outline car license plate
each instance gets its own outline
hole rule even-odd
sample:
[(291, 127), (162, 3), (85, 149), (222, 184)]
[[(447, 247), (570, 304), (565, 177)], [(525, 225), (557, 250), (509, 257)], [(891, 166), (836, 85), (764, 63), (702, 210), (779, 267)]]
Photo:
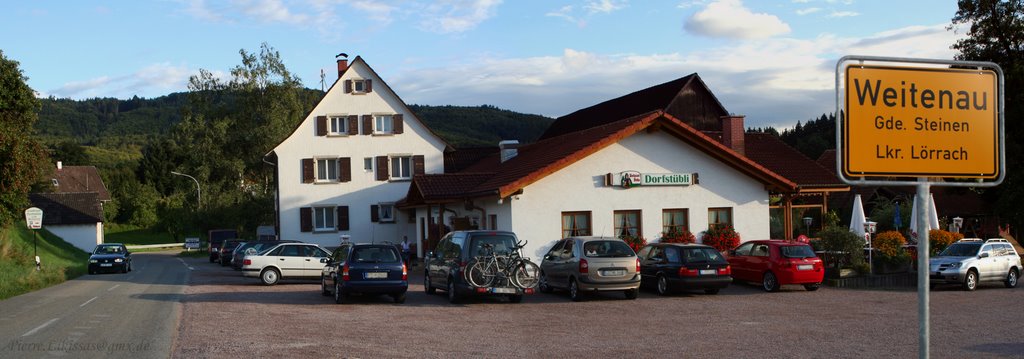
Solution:
[(501, 294), (515, 294), (516, 292), (515, 288), (496, 287), (491, 289), (492, 293)]
[(717, 273), (718, 272), (714, 269), (707, 269), (703, 270), (700, 270), (699, 273), (701, 275), (713, 275)]
[(798, 270), (811, 270), (813, 269), (813, 265), (809, 264), (804, 264), (802, 265), (798, 265)]
[(100, 264), (101, 267), (112, 267), (112, 264), (108, 263), (104, 263), (106, 264)]
[(388, 274), (387, 272), (368, 272), (364, 273), (364, 278), (369, 279), (382, 279), (387, 278)]
[(625, 270), (606, 270), (602, 272), (603, 277), (604, 276), (623, 276), (627, 273), (626, 272)]

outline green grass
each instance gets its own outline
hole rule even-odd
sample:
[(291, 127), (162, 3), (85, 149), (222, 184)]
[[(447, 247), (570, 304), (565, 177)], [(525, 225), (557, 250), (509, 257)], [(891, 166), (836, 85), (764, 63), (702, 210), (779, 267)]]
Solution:
[(144, 245), (157, 244), (174, 243), (178, 242), (169, 233), (160, 231), (154, 231), (146, 228), (129, 225), (110, 223), (105, 228), (104, 243), (122, 243), (126, 245)]
[(22, 225), (15, 224), (7, 228), (0, 228), (0, 300), (61, 283), (86, 273), (89, 254), (64, 241), (44, 229), (39, 231), (38, 254), (41, 259), (41, 271), (36, 271), (33, 256), (33, 232)]

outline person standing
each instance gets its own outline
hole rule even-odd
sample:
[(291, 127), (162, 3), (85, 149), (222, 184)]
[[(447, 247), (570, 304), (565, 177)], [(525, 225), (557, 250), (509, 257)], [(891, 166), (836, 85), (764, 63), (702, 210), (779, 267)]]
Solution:
[(402, 249), (402, 253), (403, 263), (405, 263), (407, 267), (409, 266), (410, 252), (410, 246), (408, 242), (408, 238), (407, 236), (403, 236)]

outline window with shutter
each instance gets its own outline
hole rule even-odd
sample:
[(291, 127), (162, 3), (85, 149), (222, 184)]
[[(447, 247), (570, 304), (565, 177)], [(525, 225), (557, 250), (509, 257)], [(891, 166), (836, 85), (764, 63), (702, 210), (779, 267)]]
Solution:
[(315, 180), (314, 163), (314, 159), (311, 158), (301, 159), (302, 173), (302, 179), (303, 183), (313, 183)]
[(301, 207), (300, 210), (300, 232), (312, 232), (312, 207)]
[(341, 136), (348, 135), (350, 130), (349, 117), (345, 115), (330, 115), (325, 122), (327, 127), (326, 135), (335, 136)]
[(316, 136), (325, 136), (327, 133), (327, 116), (316, 116)]
[(350, 230), (349, 221), (349, 206), (338, 206), (337, 209), (337, 220), (338, 218), (337, 227), (338, 230)]
[(377, 114), (379, 115), (373, 115), (374, 120), (373, 127), (373, 134), (378, 135), (389, 135), (394, 133), (394, 119), (392, 115)]
[(352, 174), (351, 167), (351, 159), (347, 157), (343, 157), (338, 159), (339, 172), (339, 176), (338, 181), (341, 182), (350, 182), (352, 177), (351, 172)]
[(328, 231), (335, 231), (337, 227), (336, 220), (336, 207), (332, 206), (320, 206), (316, 207), (313, 207), (313, 228), (315, 232)]
[(393, 133), (396, 134), (402, 134), (404, 131), (404, 126), (403, 115), (401, 114), (396, 114), (392, 116), (393, 126)]
[(335, 158), (317, 158), (315, 162), (316, 172), (316, 182), (339, 182), (339, 158), (333, 157)]
[(370, 212), (371, 210), (371, 222), (379, 222), (380, 218), (379, 213), (379, 206), (377, 205), (371, 205)]
[(376, 156), (376, 180), (381, 181), (386, 181), (389, 179), (388, 162), (388, 156)]
[(391, 156), (389, 159), (391, 165), (390, 180), (407, 180), (412, 178), (412, 172), (413, 168), (412, 163), (412, 156), (404, 155), (400, 155), (396, 156)]

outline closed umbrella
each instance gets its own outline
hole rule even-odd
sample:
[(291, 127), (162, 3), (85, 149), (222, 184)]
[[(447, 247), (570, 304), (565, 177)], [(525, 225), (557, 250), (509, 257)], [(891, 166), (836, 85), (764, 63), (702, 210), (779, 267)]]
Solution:
[(850, 223), (850, 231), (856, 233), (859, 237), (863, 238), (865, 234), (864, 223), (866, 220), (862, 203), (861, 196), (858, 194), (855, 196), (852, 213), (852, 217)]
[[(935, 205), (933, 195), (929, 193), (929, 204), (928, 223), (928, 228), (924, 229), (926, 231), (932, 229), (938, 229), (939, 227), (937, 211)], [(915, 198), (912, 209), (911, 221), (910, 224), (911, 236), (915, 241), (917, 240), (919, 231), (917, 227), (918, 210), (917, 205), (917, 199), (915, 195)]]

